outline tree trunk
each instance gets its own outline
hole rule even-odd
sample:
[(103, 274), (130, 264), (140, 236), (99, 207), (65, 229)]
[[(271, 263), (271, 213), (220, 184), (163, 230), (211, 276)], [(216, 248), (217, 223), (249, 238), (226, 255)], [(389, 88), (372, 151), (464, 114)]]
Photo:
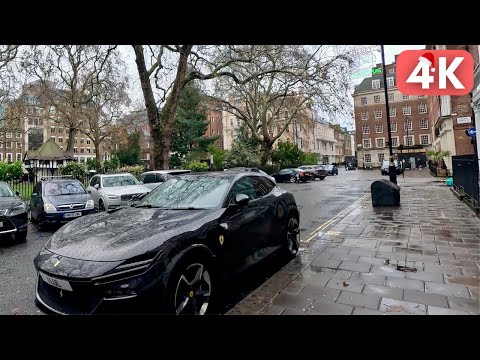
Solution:
[(268, 159), (269, 161), (272, 146), (270, 143), (266, 142), (262, 142), (260, 152), (261, 150), (261, 156), (260, 165), (263, 166), (267, 165)]
[(68, 140), (66, 151), (68, 153), (73, 154), (74, 143), (75, 139), (76, 132), (76, 128), (70, 126), (68, 130), (69, 139)]
[(100, 153), (100, 142), (94, 141), (93, 141), (95, 148), (95, 156), (98, 161), (102, 161)]

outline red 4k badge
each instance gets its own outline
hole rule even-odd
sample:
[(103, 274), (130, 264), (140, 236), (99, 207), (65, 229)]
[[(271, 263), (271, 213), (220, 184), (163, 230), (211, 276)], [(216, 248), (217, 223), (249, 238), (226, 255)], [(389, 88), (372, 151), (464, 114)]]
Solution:
[(473, 86), (473, 82), (474, 62), (471, 54), (463, 50), (407, 50), (400, 53), (397, 59), (396, 71), (398, 88), (402, 94), (409, 95), (464, 95), (469, 93)]

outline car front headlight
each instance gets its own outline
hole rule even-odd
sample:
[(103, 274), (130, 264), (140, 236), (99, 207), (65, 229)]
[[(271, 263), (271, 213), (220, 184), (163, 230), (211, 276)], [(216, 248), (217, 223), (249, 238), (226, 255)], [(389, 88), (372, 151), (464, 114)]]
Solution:
[(120, 198), (121, 197), (117, 195), (107, 194), (107, 198), (110, 199), (115, 200)]
[(94, 208), (94, 202), (91, 198), (89, 201), (88, 199), (85, 207), (86, 209), (90, 209)]
[(27, 211), (27, 208), (25, 204), (23, 203), (9, 210), (8, 213), (9, 216), (13, 216), (21, 214)]
[(44, 207), (44, 211), (47, 212), (55, 212), (56, 210), (55, 206), (52, 204), (47, 203), (42, 207)]

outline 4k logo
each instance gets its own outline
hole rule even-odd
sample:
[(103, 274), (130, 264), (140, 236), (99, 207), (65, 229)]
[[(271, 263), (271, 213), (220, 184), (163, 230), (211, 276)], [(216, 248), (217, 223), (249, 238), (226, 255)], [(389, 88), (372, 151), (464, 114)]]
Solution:
[(407, 50), (400, 53), (397, 59), (396, 71), (398, 88), (402, 94), (409, 95), (464, 95), (469, 93), (473, 87), (473, 81), (474, 63), (472, 55), (466, 51), (462, 50)]

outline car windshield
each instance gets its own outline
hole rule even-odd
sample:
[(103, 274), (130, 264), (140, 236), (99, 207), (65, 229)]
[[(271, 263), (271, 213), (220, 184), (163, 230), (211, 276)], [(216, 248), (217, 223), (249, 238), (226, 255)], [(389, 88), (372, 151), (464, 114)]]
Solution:
[(325, 170), (329, 170), (333, 169), (333, 165), (325, 165), (324, 168)]
[(5, 184), (0, 184), (0, 197), (13, 197), (14, 195), (10, 188)]
[(165, 182), (162, 186), (158, 187), (138, 203), (137, 207), (151, 207), (173, 209), (199, 209), (214, 208), (220, 205), (229, 186), (231, 180), (227, 177), (215, 176), (183, 176), (170, 179)]
[(116, 187), (123, 186), (138, 185), (139, 183), (136, 179), (136, 178), (131, 175), (121, 175), (117, 176), (113, 176), (105, 177), (102, 180), (103, 187)]
[(56, 181), (54, 182), (46, 182), (44, 185), (44, 194), (50, 196), (65, 195), (80, 194), (84, 194), (85, 190), (79, 181)]

